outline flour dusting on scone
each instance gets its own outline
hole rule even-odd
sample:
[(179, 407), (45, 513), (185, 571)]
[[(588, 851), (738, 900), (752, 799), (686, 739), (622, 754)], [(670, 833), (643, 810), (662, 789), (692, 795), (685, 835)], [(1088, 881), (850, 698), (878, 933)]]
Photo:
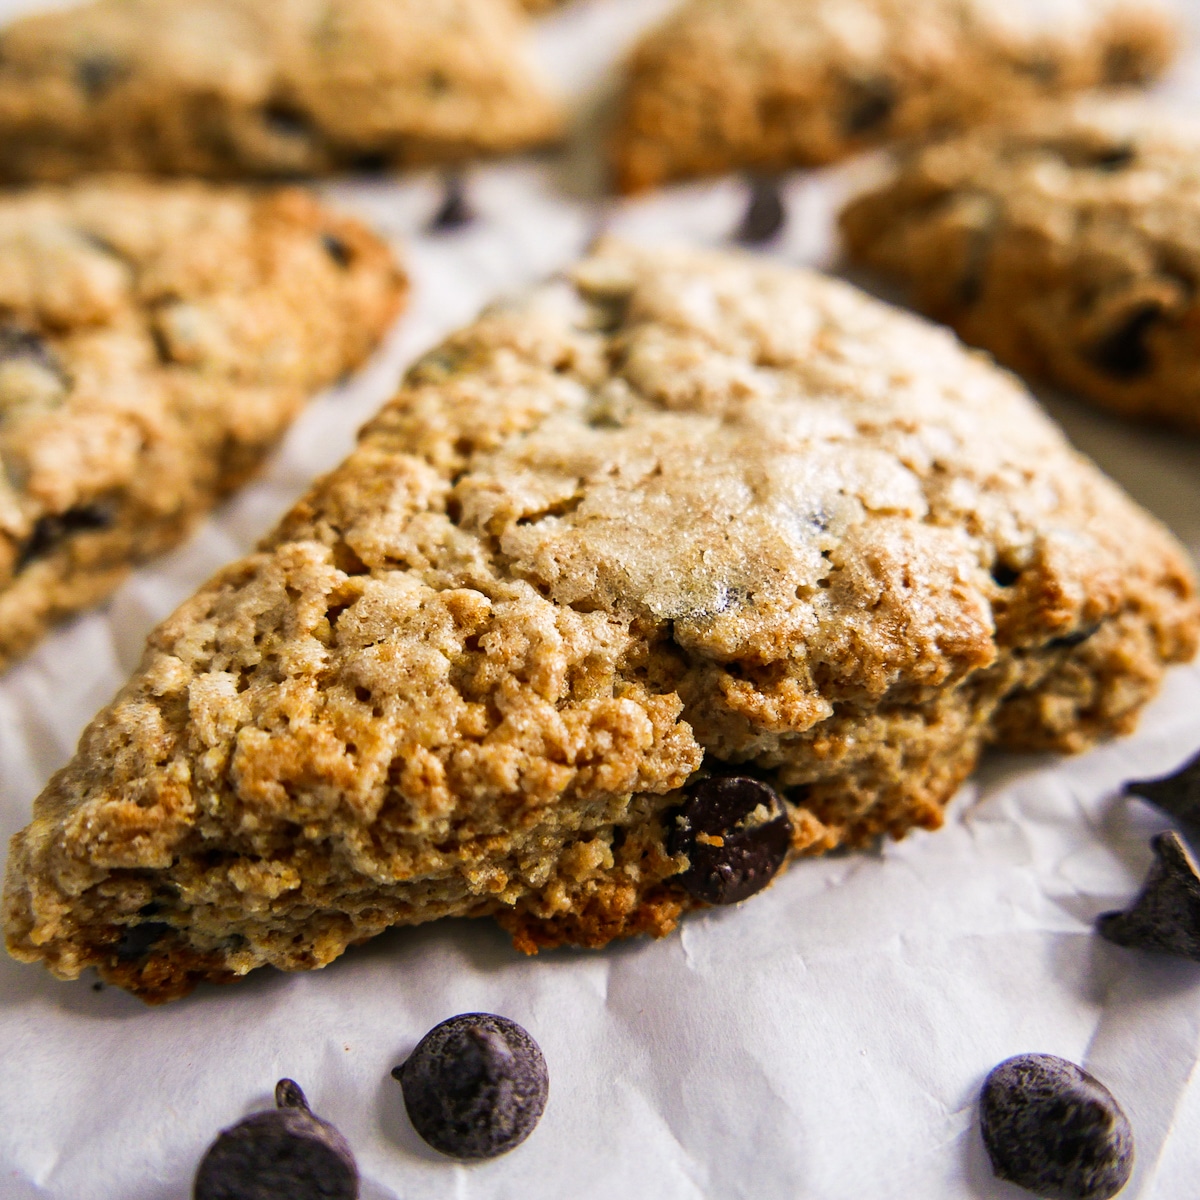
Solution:
[(1023, 374), (1059, 384), (1123, 415), (1163, 421), (1200, 433), (1200, 124), (1139, 99), (1090, 96), (1040, 107), (1021, 117), (908, 152), (887, 180), (849, 205), (840, 220), (851, 257), (911, 285), (914, 303)]
[(339, 379), (371, 352), (403, 302), (407, 283), (386, 246), (361, 225), (298, 191), (259, 193), (201, 184), (156, 184), (108, 180), (64, 190), (45, 187), (0, 198), (0, 669), (29, 648), (50, 624), (106, 597), (134, 564), (178, 542), (201, 515), (248, 477), (315, 391)]
[(1091, 87), (1142, 82), (1157, 76), (1172, 56), (1176, 37), (1173, 19), (1157, 0), (688, 0), (634, 49), (611, 153), (619, 189), (633, 192), (672, 180), (747, 168), (772, 171), (830, 162), (894, 138), (974, 124), (1002, 110), (1018, 110), (1037, 99)]
[(557, 137), (561, 115), (528, 54), (529, 21), (511, 0), (92, 0), (88, 4), (23, 17), (4, 29), (0, 71), (0, 179), (58, 181), (99, 169), (226, 178), (246, 176), (292, 177), (345, 170), (372, 171), (517, 151)]
[[(1129, 728), (1169, 664), (1193, 655), (1200, 617), (1188, 558), (1169, 534), (1068, 445), (1016, 381), (939, 330), (825, 277), (733, 255), (603, 245), (572, 277), (491, 312), (419, 361), (344, 464), (317, 484), (254, 554), (222, 572), (155, 632), (138, 673), (84, 734), (76, 759), (53, 779), (12, 848), (5, 899), (9, 950), (70, 979), (87, 966), (150, 1000), (172, 999), (202, 979), (229, 979), (267, 963), (289, 970), (321, 966), (384, 928), (452, 915), (495, 916), (523, 949), (667, 932), (696, 900), (678, 835), (680, 808), (713, 778), (746, 776), (725, 798), (750, 798), (741, 833), (760, 838), (766, 864), (782, 820), (786, 858), (932, 827), (986, 745), (1076, 751)], [(694, 841), (719, 850), (723, 840), (699, 828)]]

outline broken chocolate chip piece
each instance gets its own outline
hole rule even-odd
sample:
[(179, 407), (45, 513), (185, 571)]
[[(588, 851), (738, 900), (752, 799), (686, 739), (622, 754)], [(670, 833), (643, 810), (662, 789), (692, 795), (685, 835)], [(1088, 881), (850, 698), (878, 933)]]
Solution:
[(15, 572), (19, 573), (33, 562), (50, 554), (70, 535), (78, 532), (99, 531), (111, 528), (116, 516), (109, 505), (98, 503), (75, 507), (60, 514), (45, 514), (36, 521), (32, 532), (20, 551), (15, 567)]
[(1064, 1200), (1108, 1200), (1122, 1189), (1133, 1171), (1134, 1145), (1130, 1123), (1112, 1094), (1093, 1076), (1067, 1060), (1048, 1054), (1024, 1054), (1008, 1059), (992, 1070), (984, 1083), (980, 1099), (980, 1129), (995, 1175), (1043, 1197)]
[(1091, 360), (1095, 366), (1113, 378), (1124, 381), (1131, 381), (1149, 373), (1153, 367), (1153, 360), (1146, 339), (1148, 332), (1162, 316), (1160, 307), (1155, 304), (1144, 304), (1128, 313), (1122, 323), (1095, 345), (1090, 354)]
[(465, 180), (457, 171), (446, 174), (443, 185), (443, 197), (440, 205), (430, 222), (429, 227), (431, 232), (446, 232), (461, 228), (469, 224), (476, 218), (467, 198)]
[(748, 178), (750, 192), (749, 201), (741, 222), (734, 235), (734, 240), (741, 245), (763, 245), (774, 239), (786, 224), (786, 211), (777, 176), (755, 173)]
[(193, 1200), (325, 1200), (357, 1200), (360, 1179), (354, 1157), (346, 1140), (332, 1125), (312, 1115), (300, 1086), (285, 1078), (276, 1085), (276, 1109), (255, 1114), (221, 1132), (201, 1162), (194, 1183)]
[(766, 887), (780, 870), (790, 849), (791, 825), (786, 807), (776, 790), (764, 782), (745, 776), (714, 776), (695, 784), (686, 803), (676, 812), (668, 836), (668, 853), (687, 855), (690, 867), (675, 878), (691, 895), (712, 905), (736, 904)]
[(520, 1025), (506, 1018), (485, 1013), (467, 1013), (446, 1020), (427, 1033), (404, 1063), (391, 1072), (402, 1086), (406, 1110), (417, 1133), (434, 1149), (453, 1158), (472, 1160), (493, 1158), (514, 1148), (530, 1135), (545, 1109), (549, 1082), (545, 1060), (536, 1042)]
[(1192, 840), (1200, 843), (1200, 754), (1197, 754), (1172, 774), (1160, 779), (1128, 782), (1124, 789), (1126, 794), (1134, 795), (1146, 800), (1183, 824)]
[(1178, 956), (1200, 963), (1200, 872), (1182, 840), (1174, 831), (1167, 831), (1155, 837), (1151, 843), (1155, 858), (1141, 890), (1128, 910), (1103, 914), (1097, 919), (1097, 929), (1101, 936), (1121, 946)]
[(170, 932), (172, 927), (164, 922), (149, 921), (126, 927), (116, 947), (116, 954), (120, 961), (133, 961), (143, 958), (154, 945)]

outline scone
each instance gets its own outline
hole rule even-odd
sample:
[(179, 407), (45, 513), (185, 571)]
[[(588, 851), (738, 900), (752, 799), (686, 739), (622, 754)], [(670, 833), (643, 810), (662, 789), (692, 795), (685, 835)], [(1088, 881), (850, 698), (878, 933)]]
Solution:
[(153, 184), (112, 180), (61, 190), (45, 186), (0, 199), (0, 668), (22, 653), (56, 620), (104, 598), (134, 563), (179, 541), (196, 519), (247, 478), (315, 390), (338, 379), (370, 353), (406, 295), (404, 278), (386, 246), (362, 226), (298, 191), (262, 193), (198, 184)]
[(828, 163), (895, 137), (927, 133), (940, 127), (969, 125), (1006, 108), (1019, 110), (1033, 100), (1099, 85), (1141, 82), (1158, 74), (1174, 53), (1174, 24), (1157, 0), (1072, 0), (1044, 5), (1028, 0), (687, 0), (682, 7), (635, 48), (611, 148), (619, 189), (635, 192), (670, 180), (746, 168), (765, 170)]
[(138, 673), (84, 734), (77, 755), (37, 800), (32, 824), (13, 840), (4, 899), (9, 951), (71, 979), (86, 967), (154, 1002), (261, 967), (317, 968), (387, 927), (453, 915), (496, 917), (522, 949), (668, 932), (687, 908), (749, 895), (790, 858), (940, 824), (944, 806), (987, 745), (1074, 752), (1129, 728), (1168, 664), (1193, 655), (1200, 619), (1190, 564), (1172, 537), (1069, 446), (1017, 382), (940, 330), (825, 277), (726, 254), (635, 250), (608, 243), (564, 281), (489, 314), (418, 362), (343, 465), (318, 483), (254, 554), (223, 571), (154, 633)]
[(1055, 382), (1123, 415), (1169, 422), (1200, 433), (1200, 126), (1136, 101), (1091, 96), (1045, 106), (1023, 117), (910, 152), (886, 181), (848, 206), (840, 219), (850, 257), (909, 284), (915, 303), (1025, 375)]
[(23, 17), (3, 30), (0, 60), (0, 179), (58, 181), (89, 171), (108, 169), (212, 177), (291, 176), (461, 160), (472, 155), (510, 152), (547, 141), (559, 133), (559, 114), (527, 55), (528, 20), (508, 0), (158, 0), (95, 0), (80, 7)]

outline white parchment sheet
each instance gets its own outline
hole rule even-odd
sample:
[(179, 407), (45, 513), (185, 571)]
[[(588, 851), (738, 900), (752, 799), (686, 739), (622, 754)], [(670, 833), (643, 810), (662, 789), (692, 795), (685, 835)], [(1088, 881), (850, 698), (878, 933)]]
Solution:
[[(1200, 746), (1200, 667), (1175, 670), (1135, 736), (1076, 759), (993, 757), (952, 805), (945, 829), (865, 853), (802, 863), (744, 908), (693, 915), (669, 939), (524, 959), (490, 923), (448, 922), (386, 935), (321, 972), (291, 976), (268, 971), (155, 1010), (89, 977), (70, 985), (0, 955), (0, 1199), (185, 1200), (197, 1161), (219, 1128), (268, 1103), (276, 1078), (292, 1075), (356, 1148), (367, 1200), (575, 1200), (727, 1198), (837, 1200), (1015, 1200), (1026, 1193), (993, 1181), (976, 1129), (975, 1097), (985, 1072), (1008, 1054), (1049, 1050), (1085, 1064), (1122, 1099), (1136, 1130), (1139, 1166), (1125, 1197), (1192, 1198), (1200, 1190), (1200, 967), (1120, 950), (1092, 934), (1093, 917), (1130, 899), (1151, 860), (1147, 839), (1167, 823), (1147, 806), (1118, 796), (1122, 780), (1165, 773)], [(422, 232), (439, 196), (432, 176), (325, 189), (396, 239), (414, 276), (413, 304), (380, 355), (358, 378), (314, 402), (259, 481), (207, 521), (187, 546), (140, 571), (104, 608), (64, 627), (0, 682), (0, 832), (6, 838), (26, 822), (31, 800), (137, 661), (146, 632), (216, 569), (254, 544), (317, 473), (334, 465), (414, 357), (493, 298), (564, 267), (602, 224), (634, 238), (721, 242), (742, 212), (743, 185), (732, 180), (673, 189), (639, 201), (607, 207), (588, 193), (592, 170), (586, 148), (567, 156), (479, 168), (469, 179), (476, 224), (440, 238)], [(474, 1008), (506, 1014), (526, 1025), (546, 1051), (551, 1097), (542, 1125), (521, 1149), (495, 1162), (462, 1167), (436, 1156), (410, 1131), (391, 1069), (437, 1020)], [(1047, 399), (1074, 439), (1200, 554), (1200, 441), (1138, 430), (1063, 399)], [(582, 0), (541, 25), (538, 53), (567, 88), (593, 98), (624, 43), (671, 0)], [(789, 178), (790, 226), (775, 255), (792, 262), (832, 262), (832, 212), (847, 171)], [(1163, 91), (1184, 105), (1200, 98), (1200, 0), (1192, 0), (1192, 48)], [(0, 0), (0, 16), (38, 0)]]

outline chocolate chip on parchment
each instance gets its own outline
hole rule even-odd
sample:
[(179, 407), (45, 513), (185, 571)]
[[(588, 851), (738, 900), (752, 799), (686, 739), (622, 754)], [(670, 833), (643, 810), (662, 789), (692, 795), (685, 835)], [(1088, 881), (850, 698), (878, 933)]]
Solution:
[(1145, 799), (1183, 824), (1194, 843), (1200, 843), (1200, 754), (1197, 754), (1172, 774), (1160, 779), (1128, 782), (1125, 786), (1125, 793)]
[(1200, 964), (1200, 872), (1180, 837), (1172, 830), (1155, 837), (1150, 844), (1156, 856), (1142, 888), (1128, 910), (1103, 914), (1097, 920), (1097, 931), (1106, 939), (1122, 946), (1183, 957)]
[(748, 177), (749, 201), (741, 222), (734, 234), (734, 240), (741, 245), (763, 245), (773, 240), (783, 228), (786, 222), (786, 210), (777, 175), (755, 173)]
[(1071, 1062), (1050, 1054), (1024, 1054), (1009, 1059), (994, 1068), (984, 1083), (980, 1100), (980, 1130), (996, 1176), (1051, 1200), (1108, 1200), (1122, 1190), (1132, 1171), (1134, 1152), (1133, 1134), (1128, 1119), (1111, 1093), (1095, 1078)]
[(687, 801), (675, 814), (668, 836), (668, 853), (686, 855), (690, 867), (675, 878), (692, 896), (718, 906), (740, 902), (766, 887), (782, 867), (790, 847), (791, 825), (785, 805), (776, 790), (764, 782), (745, 776), (715, 776), (702, 780), (693, 787)]
[(474, 221), (475, 216), (467, 197), (465, 180), (459, 172), (453, 171), (446, 174), (443, 181), (443, 196), (439, 207), (428, 225), (431, 232), (447, 232), (461, 228)]
[(417, 1133), (434, 1149), (451, 1157), (470, 1161), (495, 1157), (514, 1148), (530, 1135), (544, 1111), (549, 1083), (545, 1060), (536, 1042), (521, 1026), (506, 1018), (484, 1013), (469, 1013), (453, 1017), (437, 1025), (423, 1038), (406, 1061), (391, 1072), (402, 1086), (406, 1110)]
[(285, 1078), (276, 1085), (276, 1109), (255, 1114), (221, 1132), (201, 1162), (194, 1183), (193, 1200), (321, 1200), (356, 1200), (359, 1193), (359, 1175), (349, 1144), (332, 1125), (312, 1115), (300, 1086)]

